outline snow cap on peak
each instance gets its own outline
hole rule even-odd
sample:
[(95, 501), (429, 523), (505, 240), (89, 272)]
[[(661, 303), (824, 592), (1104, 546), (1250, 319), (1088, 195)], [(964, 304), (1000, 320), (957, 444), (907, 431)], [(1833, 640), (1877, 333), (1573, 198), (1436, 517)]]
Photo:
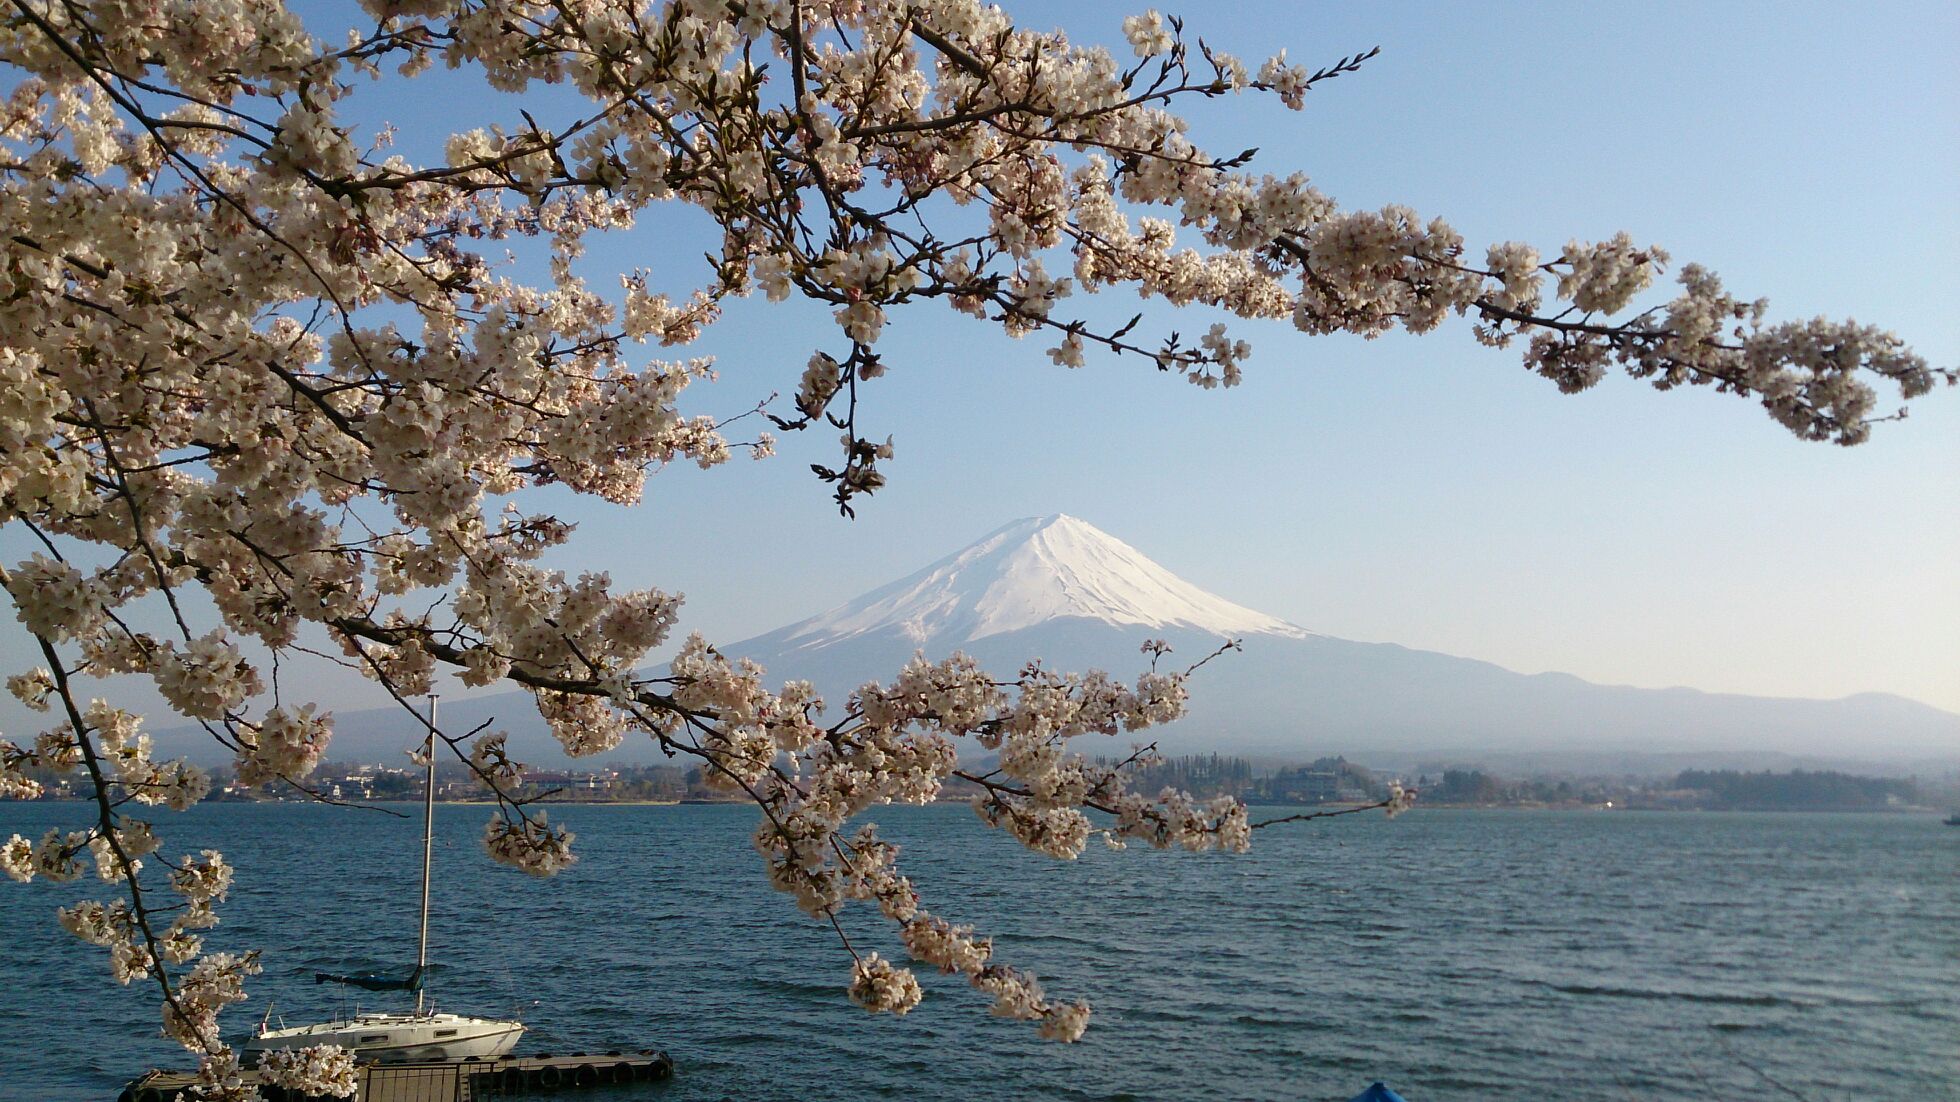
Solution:
[(865, 633), (896, 629), (922, 644), (967, 642), (1067, 618), (1085, 618), (1123, 626), (1196, 629), (1224, 636), (1267, 634), (1300, 637), (1309, 634), (1292, 624), (1231, 602), (1189, 584), (1123, 542), (1077, 517), (1059, 513), (1009, 522), (963, 550), (909, 576), (787, 630), (789, 638), (809, 647)]

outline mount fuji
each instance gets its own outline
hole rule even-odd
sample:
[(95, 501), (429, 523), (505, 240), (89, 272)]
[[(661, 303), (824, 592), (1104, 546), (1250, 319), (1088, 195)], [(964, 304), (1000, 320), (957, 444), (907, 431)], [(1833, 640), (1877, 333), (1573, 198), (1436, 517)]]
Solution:
[(1211, 594), (1173, 574), (1124, 542), (1073, 516), (1057, 515), (1015, 521), (915, 573), (817, 616), (723, 649), (761, 661), (773, 677), (810, 679), (834, 699), (868, 678), (888, 679), (916, 650), (936, 659), (961, 650), (1001, 677), (1035, 656), (1056, 669), (1102, 668), (1122, 678), (1141, 670), (1140, 643), (1162, 637), (1175, 647), (1173, 659), (1196, 660), (1231, 638), (1243, 647), (1209, 664), (1191, 680), (1191, 713), (1156, 739), (1168, 753), (1220, 751), (1274, 756), (1387, 752), (1655, 754), (1738, 751), (1843, 759), (1960, 756), (1960, 717), (1895, 695), (1864, 694), (1837, 700), (1792, 699), (1598, 685), (1564, 673), (1520, 674), (1487, 662), (1385, 644), (1359, 642), (1322, 635)]
[[(1188, 718), (1153, 734), (1165, 753), (1226, 752), (1293, 761), (1341, 752), (1375, 761), (1413, 761), (1420, 755), (1604, 766), (1663, 758), (1750, 765), (1797, 762), (1960, 762), (1960, 717), (1899, 696), (1869, 693), (1833, 700), (1752, 697), (1682, 688), (1650, 689), (1595, 684), (1564, 673), (1520, 674), (1487, 662), (1397, 646), (1332, 638), (1219, 597), (1175, 575), (1124, 542), (1075, 517), (1059, 515), (1010, 522), (953, 555), (811, 618), (718, 649), (762, 663), (770, 685), (797, 678), (811, 680), (835, 707), (866, 680), (888, 680), (917, 652), (935, 659), (962, 651), (1002, 678), (1036, 657), (1059, 671), (1098, 667), (1125, 679), (1146, 666), (1140, 644), (1159, 637), (1173, 644), (1172, 664), (1189, 663), (1234, 638), (1243, 650), (1221, 656), (1193, 677)], [(559, 759), (525, 693), (503, 693), (445, 700), (443, 717), (461, 731), (493, 716), (521, 757), (540, 763)], [(402, 739), (398, 712), (344, 712), (337, 717), (336, 759), (393, 758)], [(616, 760), (651, 760), (653, 747), (633, 742), (609, 756)]]
[(1282, 620), (1233, 603), (1182, 580), (1125, 543), (1070, 515), (1058, 515), (1013, 521), (957, 553), (825, 613), (734, 646), (733, 653), (810, 654), (856, 640), (885, 637), (901, 639), (927, 651), (1079, 620), (1120, 628), (1140, 643), (1139, 628), (1203, 633), (1222, 638), (1253, 634), (1302, 639), (1310, 633)]

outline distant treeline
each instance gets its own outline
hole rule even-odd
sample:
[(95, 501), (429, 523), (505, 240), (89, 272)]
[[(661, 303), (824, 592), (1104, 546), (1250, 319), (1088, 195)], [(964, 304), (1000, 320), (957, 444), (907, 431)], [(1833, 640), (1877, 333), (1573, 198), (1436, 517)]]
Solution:
[(1918, 786), (1911, 780), (1864, 777), (1836, 772), (1796, 770), (1788, 773), (1721, 771), (1684, 771), (1674, 781), (1675, 790), (1707, 794), (1697, 805), (1715, 809), (1752, 810), (1872, 810), (1919, 802)]
[(1250, 791), (1255, 781), (1255, 768), (1246, 759), (1215, 754), (1167, 758), (1146, 767), (1130, 767), (1131, 789), (1153, 794), (1166, 786), (1197, 794), (1241, 796)]
[(1132, 772), (1132, 788), (1149, 794), (1170, 786), (1203, 798), (1227, 795), (1252, 803), (1283, 804), (1358, 803), (1383, 799), (1391, 779), (1418, 787), (1421, 806), (1591, 807), (1730, 810), (1877, 810), (1934, 803), (1945, 795), (1937, 783), (1929, 789), (1912, 780), (1867, 777), (1828, 771), (1757, 772), (1690, 770), (1671, 778), (1593, 777), (1504, 777), (1479, 768), (1430, 766), (1413, 774), (1381, 774), (1340, 757), (1323, 757), (1303, 765), (1261, 769), (1245, 758), (1213, 754), (1169, 758)]
[(1342, 757), (1324, 757), (1304, 765), (1261, 771), (1246, 758), (1213, 754), (1167, 758), (1146, 767), (1131, 767), (1131, 789), (1151, 794), (1169, 786), (1203, 798), (1230, 795), (1250, 803), (1294, 804), (1299, 803), (1361, 803), (1386, 797), (1388, 780)]
[(1624, 784), (1601, 779), (1545, 778), (1514, 779), (1498, 776), (1479, 769), (1444, 769), (1438, 779), (1426, 775), (1419, 778), (1420, 804), (1432, 805), (1514, 806), (1609, 805), (1624, 806), (1633, 792)]
[(1386, 797), (1391, 780), (1418, 787), (1422, 804), (1494, 806), (1602, 804), (1625, 801), (1628, 789), (1600, 782), (1559, 779), (1506, 779), (1478, 769), (1451, 768), (1415, 774), (1381, 774), (1341, 757), (1322, 757), (1306, 764), (1261, 770), (1244, 758), (1213, 754), (1170, 758), (1133, 772), (1133, 789), (1151, 794), (1168, 785), (1202, 798), (1229, 795), (1254, 804), (1340, 804), (1372, 802)]

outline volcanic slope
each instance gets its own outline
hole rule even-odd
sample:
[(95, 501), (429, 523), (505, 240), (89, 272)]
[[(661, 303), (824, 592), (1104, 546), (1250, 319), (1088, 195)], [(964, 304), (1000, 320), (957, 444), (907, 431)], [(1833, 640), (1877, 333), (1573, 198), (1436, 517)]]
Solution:
[(1191, 716), (1157, 736), (1168, 752), (1210, 751), (1292, 755), (1308, 752), (1435, 751), (1758, 751), (1843, 757), (1932, 755), (1960, 748), (1960, 717), (1901, 697), (1872, 693), (1835, 700), (1776, 698), (1595, 684), (1564, 673), (1520, 674), (1487, 662), (1387, 644), (1336, 639), (1226, 600), (1178, 577), (1126, 543), (1073, 516), (1059, 515), (1014, 521), (928, 567), (821, 614), (725, 649), (763, 662), (774, 678), (807, 677), (834, 699), (867, 679), (888, 678), (916, 651), (936, 659), (961, 650), (1004, 677), (1035, 656), (1057, 670), (1099, 667), (1126, 678), (1141, 669), (1140, 643), (1164, 637), (1176, 648), (1169, 661), (1192, 662), (1229, 638), (1244, 648), (1210, 663), (1193, 679)]
[[(837, 711), (852, 689), (871, 679), (888, 680), (917, 652), (936, 659), (963, 651), (1005, 679), (1034, 657), (1058, 671), (1098, 667), (1127, 680), (1147, 666), (1141, 643), (1162, 637), (1175, 647), (1165, 662), (1182, 667), (1232, 638), (1243, 647), (1207, 665), (1193, 678), (1190, 715), (1153, 735), (1166, 753), (1223, 752), (1302, 760), (1321, 754), (1685, 754), (1734, 752), (1841, 760), (1960, 759), (1960, 717), (1899, 696), (1869, 693), (1833, 700), (1777, 698), (1595, 684), (1563, 673), (1522, 674), (1482, 661), (1397, 646), (1333, 638), (1219, 597), (1173, 574), (1134, 548), (1077, 517), (1055, 515), (1014, 521), (916, 572), (808, 619), (719, 649), (763, 663), (771, 685), (796, 677), (814, 682)], [(559, 760), (526, 696), (504, 693), (445, 701), (445, 727), (462, 731), (491, 716), (512, 733), (512, 749), (536, 764)], [(354, 712), (341, 714), (333, 756), (343, 760), (393, 756), (399, 714)], [(607, 759), (656, 760), (652, 745), (636, 740)], [(1126, 752), (1129, 742), (1105, 743), (1085, 752)]]

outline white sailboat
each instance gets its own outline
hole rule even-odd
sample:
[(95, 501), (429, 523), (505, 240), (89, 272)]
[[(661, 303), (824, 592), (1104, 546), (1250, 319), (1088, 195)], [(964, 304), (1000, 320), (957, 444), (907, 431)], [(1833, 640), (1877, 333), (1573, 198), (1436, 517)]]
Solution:
[(430, 695), (429, 734), (425, 743), (426, 775), (420, 929), (416, 967), (408, 977), (316, 975), (316, 982), (336, 982), (374, 990), (415, 990), (416, 1000), (413, 1012), (357, 1012), (343, 1019), (293, 1027), (272, 1028), (270, 1011), (253, 1036), (242, 1044), (248, 1067), (257, 1061), (251, 1054), (282, 1048), (332, 1044), (354, 1051), (357, 1060), (383, 1062), (484, 1059), (508, 1054), (526, 1029), (518, 1020), (482, 1018), (438, 1012), (428, 1003), (424, 980), (427, 970), (435, 779), (434, 735), (437, 697)]

